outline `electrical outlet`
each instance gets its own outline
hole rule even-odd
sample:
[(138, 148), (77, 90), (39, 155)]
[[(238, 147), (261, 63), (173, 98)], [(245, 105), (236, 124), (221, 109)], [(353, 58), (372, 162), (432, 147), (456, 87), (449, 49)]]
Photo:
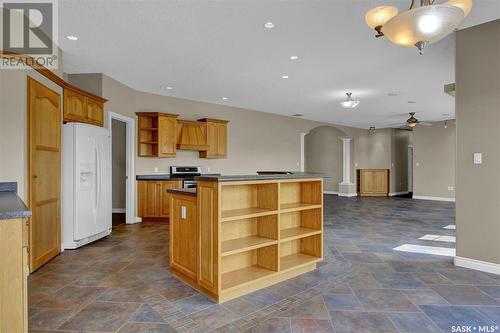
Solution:
[(182, 219), (186, 219), (187, 217), (187, 210), (186, 206), (181, 206), (181, 217)]
[(156, 165), (154, 168), (154, 172), (157, 173), (158, 173), (159, 169)]
[(420, 163), (419, 165), (419, 162), (416, 162), (416, 166), (419, 167)]
[(211, 169), (212, 168), (208, 166), (206, 169), (207, 169), (207, 173), (210, 173)]
[(474, 153), (473, 156), (473, 164), (479, 165), (482, 164), (482, 153)]

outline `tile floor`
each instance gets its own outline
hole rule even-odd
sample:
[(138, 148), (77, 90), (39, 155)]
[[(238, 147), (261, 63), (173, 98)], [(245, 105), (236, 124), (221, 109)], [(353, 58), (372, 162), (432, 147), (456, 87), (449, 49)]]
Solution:
[(173, 277), (168, 267), (168, 225), (154, 224), (122, 225), (115, 228), (111, 236), (78, 250), (64, 252), (29, 277), (29, 326), (31, 332), (118, 332), (122, 333), (169, 332), (353, 332), (450, 332), (453, 325), (471, 325), (478, 330), (479, 325), (497, 327), (500, 323), (500, 276), (454, 267), (449, 257), (393, 251), (392, 248), (406, 244), (446, 247), (453, 248), (453, 243), (418, 239), (425, 235), (454, 236), (455, 230), (443, 228), (454, 223), (454, 204), (399, 198), (343, 198), (327, 195), (325, 199), (325, 258), (317, 270), (220, 305), (215, 304)]

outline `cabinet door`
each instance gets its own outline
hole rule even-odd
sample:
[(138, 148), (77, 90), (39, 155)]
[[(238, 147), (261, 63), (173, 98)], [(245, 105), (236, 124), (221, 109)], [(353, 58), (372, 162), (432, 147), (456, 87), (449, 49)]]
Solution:
[(374, 175), (373, 171), (363, 170), (361, 170), (361, 193), (364, 194), (370, 194), (374, 193), (375, 186), (374, 183)]
[(225, 124), (217, 124), (217, 156), (225, 158), (227, 154), (227, 125)]
[(168, 218), (170, 214), (170, 202), (169, 198), (170, 196), (168, 192), (167, 191), (168, 189), (179, 188), (181, 187), (181, 182), (179, 181), (161, 181), (161, 188), (159, 196), (160, 198), (160, 217)]
[(65, 121), (74, 121), (85, 122), (87, 117), (86, 97), (70, 90), (64, 90), (64, 108), (63, 112)]
[(138, 215), (141, 217), (159, 217), (159, 198), (158, 196), (161, 185), (159, 182), (153, 181), (138, 181)]
[(210, 122), (207, 122), (207, 141), (208, 149), (206, 152), (206, 157), (217, 157), (219, 149), (218, 130), (218, 124)]
[(104, 124), (104, 117), (103, 104), (99, 102), (93, 100), (89, 98), (87, 98), (87, 110), (88, 122), (99, 126), (103, 126)]
[(197, 279), (198, 255), (198, 235), (197, 212), (197, 206), (196, 201), (188, 201), (174, 196), (172, 200), (173, 207), (172, 211), (173, 215), (170, 220), (171, 226), (171, 240), (172, 244), (171, 251), (171, 265), (180, 270), (189, 277), (193, 279)]
[(158, 157), (172, 157), (176, 156), (177, 144), (177, 120), (172, 117), (158, 116)]
[(381, 171), (375, 171), (374, 174), (374, 192), (378, 194), (384, 194), (388, 192), (388, 190), (387, 171), (383, 170), (379, 170)]

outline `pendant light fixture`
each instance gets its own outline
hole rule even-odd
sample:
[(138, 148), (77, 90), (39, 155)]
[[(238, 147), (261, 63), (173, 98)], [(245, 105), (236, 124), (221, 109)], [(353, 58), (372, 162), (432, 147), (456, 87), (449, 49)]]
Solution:
[(401, 46), (410, 47), (417, 47), (421, 55), (426, 46), (437, 42), (449, 35), (462, 21), (470, 12), (472, 7), (472, 0), (450, 0), (441, 4), (435, 4), (435, 0), (420, 0), (420, 6), (416, 7), (415, 0), (412, 0), (410, 6), (409, 10), (400, 13), (396, 7), (390, 6), (382, 6), (374, 8), (366, 13), (365, 18), (367, 25), (377, 32), (376, 37), (386, 36), (393, 43)]
[(351, 109), (356, 107), (359, 105), (360, 101), (352, 99), (352, 94), (353, 93), (350, 92), (346, 93), (347, 97), (345, 101), (341, 102), (340, 103), (341, 106), (345, 108), (351, 108)]

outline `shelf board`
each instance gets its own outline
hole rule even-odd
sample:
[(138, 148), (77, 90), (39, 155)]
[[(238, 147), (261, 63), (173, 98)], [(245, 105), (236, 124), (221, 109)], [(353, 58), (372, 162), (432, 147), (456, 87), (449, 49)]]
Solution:
[(238, 253), (256, 249), (267, 246), (277, 244), (277, 240), (273, 240), (273, 239), (256, 236), (250, 236), (248, 237), (238, 238), (221, 242), (221, 256), (226, 256)]
[(158, 142), (156, 141), (141, 141), (138, 143), (143, 144), (158, 144)]
[(147, 131), (157, 131), (158, 129), (159, 128), (149, 127), (150, 128), (146, 127), (144, 128), (140, 128), (140, 130)]
[(249, 218), (277, 214), (277, 210), (255, 207), (250, 208), (239, 209), (229, 210), (225, 210), (221, 212), (221, 217), (223, 222), (225, 221), (229, 221), (247, 218)]
[(276, 272), (261, 267), (256, 265), (232, 271), (222, 274), (221, 281), (221, 286), (223, 291), (228, 289), (252, 282), (258, 279), (261, 279)]
[(280, 271), (288, 270), (289, 269), (308, 264), (321, 260), (319, 259), (321, 258), (301, 253), (296, 253), (291, 255), (285, 256), (280, 258)]
[(298, 227), (293, 227), (295, 228), (282, 229), (280, 232), (280, 237), (282, 242), (291, 240), (298, 239), (318, 234), (322, 233), (321, 232), (321, 230), (314, 229), (310, 228)]
[(289, 212), (305, 210), (319, 208), (321, 208), (321, 204), (314, 204), (308, 203), (296, 202), (294, 203), (281, 203), (280, 208), (281, 212)]

